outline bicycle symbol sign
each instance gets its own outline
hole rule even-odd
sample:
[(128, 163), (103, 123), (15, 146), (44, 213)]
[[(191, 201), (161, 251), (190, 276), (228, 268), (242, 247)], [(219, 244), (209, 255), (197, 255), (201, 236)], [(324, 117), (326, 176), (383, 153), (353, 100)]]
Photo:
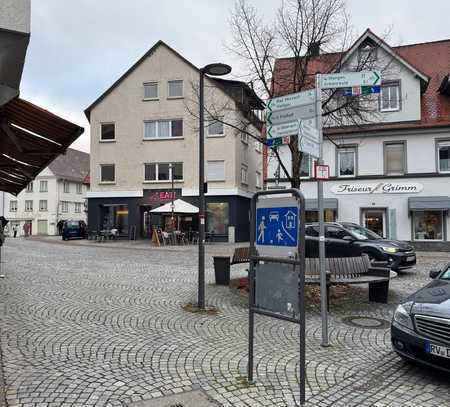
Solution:
[(298, 244), (298, 230), (299, 220), (298, 207), (270, 207), (266, 208), (257, 208), (256, 213), (256, 245), (275, 246), (281, 246), (296, 247)]

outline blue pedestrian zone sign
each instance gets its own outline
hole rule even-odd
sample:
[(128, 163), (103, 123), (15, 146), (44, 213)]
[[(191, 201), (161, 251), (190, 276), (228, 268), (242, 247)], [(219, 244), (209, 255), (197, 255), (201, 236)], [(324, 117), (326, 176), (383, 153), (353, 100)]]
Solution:
[(256, 245), (298, 247), (298, 242), (299, 218), (298, 207), (272, 207), (270, 208), (257, 208), (256, 213)]

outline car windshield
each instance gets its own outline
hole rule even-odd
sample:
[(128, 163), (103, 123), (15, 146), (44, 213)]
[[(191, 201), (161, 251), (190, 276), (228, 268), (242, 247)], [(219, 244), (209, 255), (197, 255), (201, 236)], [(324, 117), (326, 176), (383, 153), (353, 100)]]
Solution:
[(357, 225), (347, 224), (345, 224), (345, 229), (351, 233), (359, 240), (377, 240), (382, 239), (382, 237), (370, 230)]
[(78, 222), (67, 222), (66, 225), (69, 228), (77, 228), (79, 226)]
[(440, 279), (449, 280), (450, 280), (450, 266), (442, 275), (440, 278)]

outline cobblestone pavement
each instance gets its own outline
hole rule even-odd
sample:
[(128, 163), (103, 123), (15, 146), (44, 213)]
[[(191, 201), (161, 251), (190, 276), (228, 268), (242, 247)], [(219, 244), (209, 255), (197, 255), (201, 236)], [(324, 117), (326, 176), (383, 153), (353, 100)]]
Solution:
[[(196, 248), (178, 250), (145, 250), (121, 247), (109, 248), (71, 244), (53, 244), (30, 240), (8, 239), (3, 249), (2, 270), (6, 277), (0, 280), (1, 310), (1, 342), (8, 406), (126, 406), (132, 402), (201, 388), (222, 406), (293, 406), (298, 398), (298, 326), (258, 316), (256, 322), (255, 386), (245, 382), (247, 357), (247, 325), (248, 315), (244, 298), (226, 288), (207, 284), (207, 303), (220, 309), (219, 315), (200, 315), (186, 312), (180, 307), (196, 298)], [(392, 282), (391, 297), (388, 305), (346, 302), (345, 306), (332, 310), (330, 317), (330, 348), (320, 348), (320, 315), (314, 307), (307, 313), (307, 406), (450, 406), (450, 383), (448, 376), (404, 363), (391, 351), (389, 329), (364, 329), (347, 325), (342, 319), (347, 316), (371, 316), (389, 320), (396, 303), (427, 281), (427, 272), (433, 263), (446, 261), (445, 255), (429, 253), (421, 257), (421, 266), (403, 274)], [(207, 279), (212, 284), (212, 261), (208, 255)], [(207, 251), (218, 250), (218, 246), (209, 246)]]

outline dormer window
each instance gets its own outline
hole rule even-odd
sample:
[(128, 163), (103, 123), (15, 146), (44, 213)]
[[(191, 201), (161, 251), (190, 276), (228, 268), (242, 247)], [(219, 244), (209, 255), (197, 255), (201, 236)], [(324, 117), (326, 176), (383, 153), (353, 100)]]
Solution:
[(390, 82), (381, 84), (380, 101), (380, 112), (385, 112), (400, 111), (400, 86), (399, 82)]
[(374, 63), (377, 59), (377, 48), (371, 44), (367, 43), (364, 44), (360, 46), (358, 53), (359, 51), (358, 58), (360, 67), (365, 67), (370, 64)]

